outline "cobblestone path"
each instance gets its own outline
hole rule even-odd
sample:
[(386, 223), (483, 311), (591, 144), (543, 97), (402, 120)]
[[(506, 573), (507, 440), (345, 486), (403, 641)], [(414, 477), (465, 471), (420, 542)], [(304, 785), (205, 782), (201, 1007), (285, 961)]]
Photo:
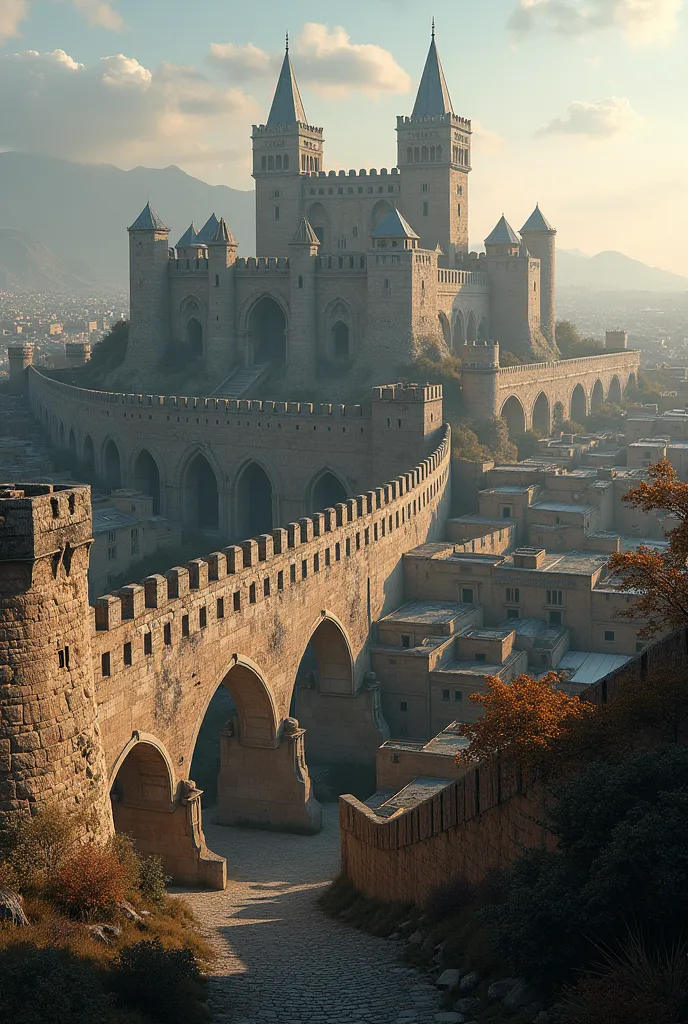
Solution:
[(316, 907), (316, 899), (338, 870), (339, 845), (336, 803), (324, 806), (324, 830), (316, 836), (309, 837), (204, 825), (208, 846), (228, 860), (228, 886), (226, 891), (184, 893), (220, 953), (210, 987), (210, 1004), (217, 1024), (327, 1024), (362, 1021), (375, 1024), (433, 1024), (440, 1005), (437, 990), (420, 975), (399, 966), (396, 943), (364, 934), (324, 916)]

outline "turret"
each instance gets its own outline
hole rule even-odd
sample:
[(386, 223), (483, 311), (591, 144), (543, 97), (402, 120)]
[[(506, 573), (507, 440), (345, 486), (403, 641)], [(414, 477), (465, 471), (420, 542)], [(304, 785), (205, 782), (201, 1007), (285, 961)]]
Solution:
[(169, 229), (148, 203), (128, 230), (129, 234), (130, 268), (130, 330), (127, 351), (127, 365), (132, 368), (150, 370), (156, 366), (169, 342), (169, 288), (168, 284), (169, 242)]
[(31, 343), (14, 346), (9, 346), (7, 350), (9, 365), (10, 386), (13, 393), (18, 394), (24, 393), (28, 387), (28, 378), (27, 371), (29, 366), (33, 364), (34, 358), (34, 347)]
[(261, 256), (276, 256), (285, 255), (303, 212), (302, 175), (323, 170), (323, 129), (309, 125), (291, 62), (287, 37), (286, 51), (269, 116), (266, 125), (253, 126), (253, 176), (256, 181), (256, 255)]
[(454, 266), (457, 255), (468, 252), (468, 177), (471, 167), (471, 122), (455, 114), (436, 44), (433, 21), (431, 42), (412, 115), (397, 118), (398, 152), (398, 165), (402, 170), (402, 206), (406, 215), (419, 231), (421, 248), (432, 250), (439, 244), (447, 265)]
[(303, 215), (289, 244), (290, 262), (290, 323), (287, 349), (288, 371), (289, 378), (295, 382), (303, 383), (310, 382), (315, 374), (317, 356), (316, 343), (316, 273), (319, 239), (307, 218)]
[(192, 222), (176, 244), (177, 258), (184, 260), (198, 259), (206, 256), (204, 243), (198, 239), (199, 233)]
[(555, 305), (556, 279), (556, 231), (549, 223), (542, 213), (538, 204), (521, 230), (523, 240), (532, 256), (540, 260), (540, 318), (542, 333), (553, 348), (556, 344), (555, 337), (556, 312)]
[(373, 389), (371, 408), (373, 459), (373, 479), (383, 479), (404, 472), (409, 466), (421, 462), (437, 446), (444, 422), (442, 385), (432, 384), (405, 384), (397, 383)]
[[(105, 836), (112, 832), (107, 773), (97, 722), (91, 644), (92, 612), (88, 604), (87, 574), (92, 534), (90, 491), (88, 487), (0, 484), (0, 735), (0, 828), (12, 825), (21, 816), (35, 813), (40, 807), (56, 805), (64, 810), (82, 812), (82, 828), (94, 835)], [(109, 664), (102, 663), (103, 674), (109, 674)]]
[(464, 343), (461, 351), (462, 369), (462, 393), (467, 412), (479, 424), (499, 415), (498, 398), (499, 343), (495, 341), (474, 341)]
[(233, 268), (237, 257), (238, 243), (222, 217), (207, 245), (208, 267), (209, 278), (206, 365), (209, 371), (219, 377), (226, 374), (237, 359), (234, 331), (235, 301)]

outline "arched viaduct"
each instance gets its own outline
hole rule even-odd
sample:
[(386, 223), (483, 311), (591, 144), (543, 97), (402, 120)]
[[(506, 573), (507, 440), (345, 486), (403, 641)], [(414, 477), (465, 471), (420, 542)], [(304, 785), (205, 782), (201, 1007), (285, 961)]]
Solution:
[[(368, 762), (388, 732), (380, 711), (379, 689), (368, 677), (367, 643), (371, 624), (403, 601), (402, 554), (425, 540), (439, 537), (449, 511), (450, 445), (448, 428), (437, 450), (420, 465), (385, 485), (300, 521), (134, 585), (96, 601), (91, 651), (98, 713), (117, 828), (135, 835), (143, 848), (162, 855), (175, 877), (217, 878), (218, 864), (204, 849), (198, 801), (190, 801), (198, 825), (189, 813), (187, 781), (197, 735), (212, 696), (221, 684), (232, 692), (238, 719), (222, 733), (218, 812), (223, 823), (250, 822), (318, 829), (320, 810), (311, 794), (306, 758)], [(297, 670), (309, 641), (318, 657), (317, 683), (298, 729), (289, 715)]]
[(509, 425), (510, 433), (517, 435), (532, 429), (543, 435), (550, 433), (555, 422), (570, 420), (580, 423), (604, 402), (619, 404), (628, 386), (637, 383), (641, 353), (628, 351), (571, 359), (504, 367), (498, 366), (499, 346), (493, 342), (478, 342), (463, 347), (462, 388), (468, 414), (477, 421), (501, 415)]
[(29, 393), (32, 412), (49, 433), (53, 444), (71, 455), (110, 487), (135, 488), (153, 496), (155, 511), (188, 526), (216, 533), (218, 538), (239, 539), (331, 505), (365, 489), (421, 460), (430, 451), (442, 421), (442, 390), (440, 386), (374, 389), (371, 406), (252, 401), (111, 393), (75, 388), (29, 369)]

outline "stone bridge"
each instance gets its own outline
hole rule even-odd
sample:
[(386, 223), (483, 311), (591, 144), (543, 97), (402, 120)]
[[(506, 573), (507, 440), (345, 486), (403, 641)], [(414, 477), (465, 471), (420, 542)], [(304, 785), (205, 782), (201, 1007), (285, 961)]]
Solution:
[(499, 367), (499, 347), (496, 342), (477, 342), (465, 345), (462, 351), (462, 386), (467, 413), (478, 421), (501, 415), (507, 422), (512, 436), (531, 429), (545, 436), (550, 433), (554, 422), (569, 419), (580, 424), (604, 402), (619, 404), (628, 386), (637, 384), (641, 353), (624, 351), (579, 358), (504, 367)]
[(71, 454), (84, 473), (94, 474), (110, 489), (125, 487), (140, 490), (154, 497), (154, 511), (192, 528), (216, 533), (219, 539), (240, 539), (332, 505), (408, 468), (425, 457), (442, 422), (442, 386), (373, 388), (372, 402), (365, 406), (178, 397), (104, 392), (77, 388), (47, 377), (30, 366), (28, 384), (32, 412), (50, 436), (53, 446)]
[[(237, 716), (222, 730), (218, 820), (227, 825), (244, 822), (312, 831), (320, 827), (320, 807), (312, 796), (306, 758), (370, 762), (387, 732), (381, 713), (378, 687), (367, 668), (370, 624), (403, 601), (402, 554), (423, 542), (440, 536), (450, 507), (450, 431), (440, 426), (432, 454), (385, 484), (316, 514), (127, 587), (88, 606), (86, 580), (90, 539), (90, 500), (87, 487), (53, 488), (49, 485), (6, 485), (0, 496), (0, 662), (5, 666), (0, 677), (0, 817), (25, 812), (45, 799), (94, 801), (107, 828), (112, 828), (106, 801), (110, 793), (115, 827), (134, 836), (143, 852), (161, 855), (168, 873), (179, 880), (224, 885), (225, 863), (206, 849), (202, 828), (199, 792), (188, 779), (196, 740), (213, 695), (223, 685), (232, 694)], [(309, 643), (317, 658), (317, 669), (299, 707), (300, 725), (290, 714), (297, 671)]]

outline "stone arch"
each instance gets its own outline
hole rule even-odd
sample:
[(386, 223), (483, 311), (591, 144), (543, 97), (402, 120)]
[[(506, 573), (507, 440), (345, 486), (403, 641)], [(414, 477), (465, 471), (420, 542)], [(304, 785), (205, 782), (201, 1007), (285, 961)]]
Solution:
[(183, 518), (186, 524), (199, 530), (219, 530), (219, 491), (217, 474), (209, 461), (201, 451), (196, 449), (188, 459), (182, 475)]
[(570, 413), (569, 417), (574, 423), (583, 424), (587, 416), (587, 398), (583, 386), (579, 383), (574, 388), (571, 395), (570, 404)]
[(554, 403), (552, 410), (552, 422), (553, 428), (558, 428), (566, 420), (566, 414), (564, 406), (560, 400)]
[(242, 744), (253, 746), (274, 747), (278, 737), (280, 718), (273, 696), (261, 670), (251, 659), (241, 656), (235, 656), (217, 684), (213, 686), (195, 724), (188, 754), (188, 763), (191, 764), (199, 732), (213, 698), (221, 686), (230, 693), (237, 712), (239, 740)]
[(132, 480), (134, 488), (153, 498), (153, 514), (159, 515), (161, 511), (161, 496), (160, 473), (157, 461), (146, 448), (142, 448), (138, 453), (133, 464)]
[(484, 315), (480, 321), (478, 326), (477, 335), (478, 340), (485, 341), (489, 340), (489, 329), (487, 319)]
[(73, 428), (70, 428), (68, 439), (68, 446), (70, 454), (76, 459), (77, 453), (77, 444), (75, 432)]
[(326, 339), (327, 355), (332, 359), (338, 362), (348, 361), (352, 355), (352, 342), (354, 334), (354, 315), (350, 304), (342, 298), (336, 298), (327, 305), (324, 312), (323, 335)]
[(275, 361), (286, 362), (287, 356), (287, 315), (280, 302), (272, 295), (264, 294), (253, 303), (247, 317), (249, 340), (249, 356), (252, 363), (263, 363)]
[(200, 320), (196, 317), (192, 317), (186, 322), (185, 331), (186, 344), (194, 355), (199, 357), (203, 355), (204, 347), (204, 337), (203, 326)]
[(95, 455), (95, 449), (93, 441), (90, 435), (85, 435), (83, 442), (82, 453), (82, 461), (84, 465), (88, 470), (95, 471), (95, 466), (96, 462)]
[(235, 511), (234, 522), (236, 528), (232, 531), (238, 539), (245, 539), (271, 532), (275, 519), (275, 496), (276, 492), (269, 474), (261, 464), (254, 460), (250, 460), (242, 466), (237, 474), (233, 490)]
[(313, 625), (301, 659), (302, 663), (310, 655), (316, 676), (313, 680), (314, 687), (319, 693), (332, 694), (352, 694), (354, 690), (354, 661), (350, 642), (346, 630), (337, 616), (325, 611)]
[(102, 476), (107, 486), (110, 490), (115, 490), (122, 487), (121, 464), (120, 454), (117, 443), (111, 438), (105, 442), (103, 447), (102, 462)]
[(307, 506), (310, 512), (320, 512), (327, 508), (332, 508), (337, 504), (346, 501), (348, 494), (346, 487), (337, 474), (329, 468), (324, 468), (316, 474), (309, 486), (307, 497)]
[(544, 392), (540, 392), (533, 406), (532, 417), (532, 430), (542, 436), (549, 436), (551, 427), (550, 406), (549, 400), (547, 396)]
[(604, 402), (603, 386), (601, 380), (598, 378), (595, 382), (592, 389), (590, 403), (591, 414), (594, 414)]
[(618, 406), (621, 405), (622, 397), (622, 391), (619, 377), (616, 374), (612, 376), (609, 387), (607, 402)]
[(475, 314), (473, 310), (471, 310), (468, 315), (466, 330), (466, 340), (469, 342), (473, 342), (477, 340), (477, 323)]
[(500, 413), (501, 418), (504, 419), (508, 426), (510, 436), (519, 436), (525, 433), (526, 427), (526, 418), (524, 410), (520, 400), (515, 395), (511, 395), (505, 401), (502, 406)]
[(464, 315), (462, 311), (458, 310), (454, 319), (453, 340), (453, 351), (456, 353), (460, 353), (463, 345), (466, 340), (466, 328)]
[(350, 329), (348, 324), (342, 320), (337, 320), (333, 325), (331, 329), (331, 347), (333, 355), (335, 359), (345, 361), (350, 358)]
[(631, 371), (629, 374), (626, 386), (626, 388), (630, 387), (637, 388), (637, 378), (635, 372)]
[(371, 212), (371, 220), (370, 222), (371, 232), (375, 230), (385, 217), (392, 211), (393, 207), (387, 199), (379, 199), (373, 206)]
[(331, 250), (330, 240), (331, 236), (329, 215), (324, 205), (319, 202), (312, 203), (307, 211), (307, 217), (320, 242), (322, 251), (327, 252)]
[(442, 331), (444, 341), (448, 349), (452, 350), (452, 342), (451, 327), (448, 318), (444, 312), (440, 311), (438, 315), (439, 321)]

